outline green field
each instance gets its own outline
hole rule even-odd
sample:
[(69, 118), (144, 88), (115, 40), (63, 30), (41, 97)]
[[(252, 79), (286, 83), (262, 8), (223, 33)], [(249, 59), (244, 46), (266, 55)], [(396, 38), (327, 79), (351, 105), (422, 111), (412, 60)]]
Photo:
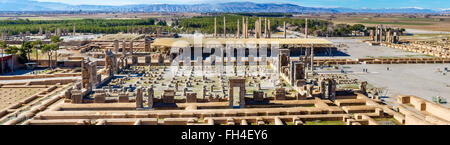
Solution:
[(357, 23), (368, 24), (383, 24), (398, 25), (433, 25), (430, 23), (422, 23), (406, 22), (391, 22), (375, 21), (361, 21)]
[(323, 121), (317, 120), (315, 121), (307, 121), (303, 124), (306, 125), (345, 125), (345, 122), (339, 120), (337, 121)]
[(50, 19), (38, 17), (30, 17), (30, 19), (6, 20), (0, 20), (0, 31), (6, 31), (10, 35), (16, 35), (21, 32), (23, 33), (28, 31), (34, 34), (38, 33), (40, 28), (43, 28), (44, 31), (48, 31), (55, 32), (56, 28), (60, 28), (62, 32), (66, 27), (70, 33), (74, 25), (78, 33), (93, 33), (114, 34), (120, 32), (126, 32), (129, 25), (130, 31), (132, 26), (137, 27), (152, 27), (152, 30), (155, 30), (157, 26), (162, 26), (166, 32), (171, 27), (166, 26), (166, 22), (157, 22), (157, 20), (152, 18), (146, 19), (95, 19), (71, 18), (63, 18), (63, 20), (59, 19), (61, 18)]

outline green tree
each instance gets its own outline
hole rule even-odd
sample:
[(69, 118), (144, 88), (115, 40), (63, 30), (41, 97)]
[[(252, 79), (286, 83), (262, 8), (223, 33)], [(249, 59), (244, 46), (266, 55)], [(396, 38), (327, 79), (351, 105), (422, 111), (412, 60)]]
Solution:
[[(60, 42), (61, 42), (64, 40), (58, 36), (53, 36), (50, 38), (52, 43), (51, 44), (52, 48), (51, 46), (51, 52), (52, 50), (55, 54), (55, 62), (59, 61), (58, 60), (58, 51), (60, 48)], [(53, 67), (55, 67), (54, 65)]]
[(0, 43), (0, 49), (2, 49), (2, 53), (1, 51), (2, 55), (4, 53), (4, 49), (7, 48), (7, 45), (5, 41), (1, 40)]
[(33, 50), (36, 54), (36, 63), (40, 62), (39, 61), (39, 49), (41, 49), (42, 45), (42, 44), (41, 40), (37, 40), (33, 42), (32, 41), (32, 46)]
[(50, 44), (46, 44), (42, 47), (41, 51), (42, 49), (42, 53), (47, 53), (48, 59), (48, 66), (49, 68), (53, 68), (52, 65), (51, 60), (53, 52), (54, 49), (52, 48), (56, 46), (55, 45), (54, 43)]
[(16, 46), (8, 46), (6, 50), (5, 51), (6, 54), (18, 54), (19, 50), (20, 49)]
[(8, 48), (4, 51), (8, 54), (17, 55), (18, 57), (19, 62), (22, 63), (26, 63), (28, 61), (26, 56), (26, 52), (24, 48), (22, 47), (12, 46), (8, 46)]
[(28, 62), (30, 59), (30, 55), (29, 55), (32, 51), (32, 47), (33, 47), (30, 41), (24, 41), (21, 46), (20, 51), (22, 51), (23, 55), (25, 55), (25, 59), (26, 57)]

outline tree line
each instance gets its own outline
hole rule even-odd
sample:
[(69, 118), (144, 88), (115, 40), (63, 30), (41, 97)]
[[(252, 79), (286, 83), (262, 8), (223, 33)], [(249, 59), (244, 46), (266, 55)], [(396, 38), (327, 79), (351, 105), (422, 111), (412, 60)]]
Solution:
[(52, 55), (53, 56), (56, 63), (58, 59), (58, 55), (57, 52), (60, 48), (60, 43), (64, 40), (58, 36), (51, 36), (51, 43), (47, 44), (43, 44), (40, 40), (32, 41), (23, 41), (21, 45), (18, 47), (14, 45), (7, 45), (5, 41), (0, 41), (0, 48), (5, 52), (1, 52), (3, 53), (15, 55), (18, 57), (19, 64), (20, 63), (24, 64), (31, 61), (30, 57), (32, 52), (35, 52), (36, 56), (36, 62), (40, 61), (39, 60), (39, 53), (46, 54), (48, 57), (48, 62), (49, 60), (48, 67), (50, 68), (54, 68), (53, 63), (51, 63), (52, 59)]
[[(6, 32), (10, 35), (16, 35), (20, 34), (20, 32), (24, 33), (28, 31), (33, 34), (37, 34), (42, 26), (43, 32), (48, 31), (54, 32), (59, 27), (61, 31), (67, 28), (70, 33), (75, 25), (77, 33), (97, 33), (112, 34), (120, 32), (126, 32), (129, 25), (130, 32), (132, 26), (137, 27), (152, 27), (153, 31), (157, 26), (167, 26), (167, 23), (164, 21), (158, 21), (152, 17), (147, 19), (132, 19), (128, 20), (114, 19), (93, 19), (71, 20), (31, 20), (27, 19), (9, 20), (4, 20), (0, 21), (0, 32)], [(162, 27), (166, 30), (167, 28)]]
[[(242, 27), (242, 16), (252, 16), (252, 14), (238, 13), (240, 14), (225, 14), (221, 16), (198, 16), (190, 18), (182, 19), (178, 26), (181, 32), (189, 33), (193, 33), (197, 32), (202, 33), (207, 33), (211, 34), (214, 33), (214, 18), (217, 18), (217, 34), (223, 34), (223, 16), (226, 20), (226, 30), (228, 34), (232, 33), (236, 33), (237, 29), (237, 21), (239, 20), (240, 26), (238, 27)], [(367, 33), (370, 28), (365, 26), (361, 24), (350, 25), (344, 24), (338, 24), (336, 25), (329, 21), (324, 20), (312, 19), (308, 19), (308, 33), (312, 35), (321, 36), (349, 36), (353, 31), (357, 31)], [(269, 27), (271, 28), (272, 32), (277, 32), (276, 27), (282, 27), (284, 22), (285, 22), (292, 26), (297, 26), (296, 31), (303, 33), (306, 24), (305, 23), (306, 19), (302, 19), (282, 17), (266, 17), (271, 23)], [(250, 31), (255, 28), (255, 22), (260, 18), (256, 17), (248, 17), (249, 21), (249, 27), (248, 25)], [(264, 20), (261, 26), (264, 27)]]

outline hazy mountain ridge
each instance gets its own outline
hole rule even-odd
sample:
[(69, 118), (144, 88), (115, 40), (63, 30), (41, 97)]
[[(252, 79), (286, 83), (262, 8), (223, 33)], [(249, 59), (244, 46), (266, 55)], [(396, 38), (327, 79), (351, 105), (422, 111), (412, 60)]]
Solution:
[(200, 4), (186, 5), (164, 4), (146, 4), (134, 5), (114, 6), (92, 5), (71, 5), (53, 2), (39, 2), (31, 0), (26, 0), (22, 1), (0, 1), (0, 11), (81, 11), (99, 11), (122, 12), (277, 12), (300, 13), (309, 13), (313, 12), (320, 13), (340, 13), (338, 12), (347, 13), (351, 12), (372, 13), (448, 13), (450, 10), (437, 10), (417, 8), (394, 8), (372, 9), (362, 9), (340, 8), (323, 8), (307, 7), (291, 4), (260, 3), (246, 2), (233, 2), (213, 4)]

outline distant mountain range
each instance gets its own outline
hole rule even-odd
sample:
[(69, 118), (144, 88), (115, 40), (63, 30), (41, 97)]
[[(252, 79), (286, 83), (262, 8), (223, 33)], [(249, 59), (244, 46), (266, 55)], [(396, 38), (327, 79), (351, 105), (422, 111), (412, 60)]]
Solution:
[(294, 13), (349, 13), (353, 12), (368, 13), (448, 13), (449, 10), (439, 10), (416, 8), (395, 8), (373, 9), (362, 9), (340, 8), (325, 8), (307, 7), (291, 4), (260, 3), (246, 2), (233, 2), (214, 4), (195, 4), (191, 5), (161, 4), (147, 4), (133, 5), (115, 6), (93, 5), (70, 5), (62, 3), (52, 2), (40, 2), (32, 0), (22, 0), (18, 1), (10, 0), (0, 1), (0, 11), (15, 11), (13, 12), (22, 11), (94, 11), (117, 12), (232, 12), (271, 12)]

